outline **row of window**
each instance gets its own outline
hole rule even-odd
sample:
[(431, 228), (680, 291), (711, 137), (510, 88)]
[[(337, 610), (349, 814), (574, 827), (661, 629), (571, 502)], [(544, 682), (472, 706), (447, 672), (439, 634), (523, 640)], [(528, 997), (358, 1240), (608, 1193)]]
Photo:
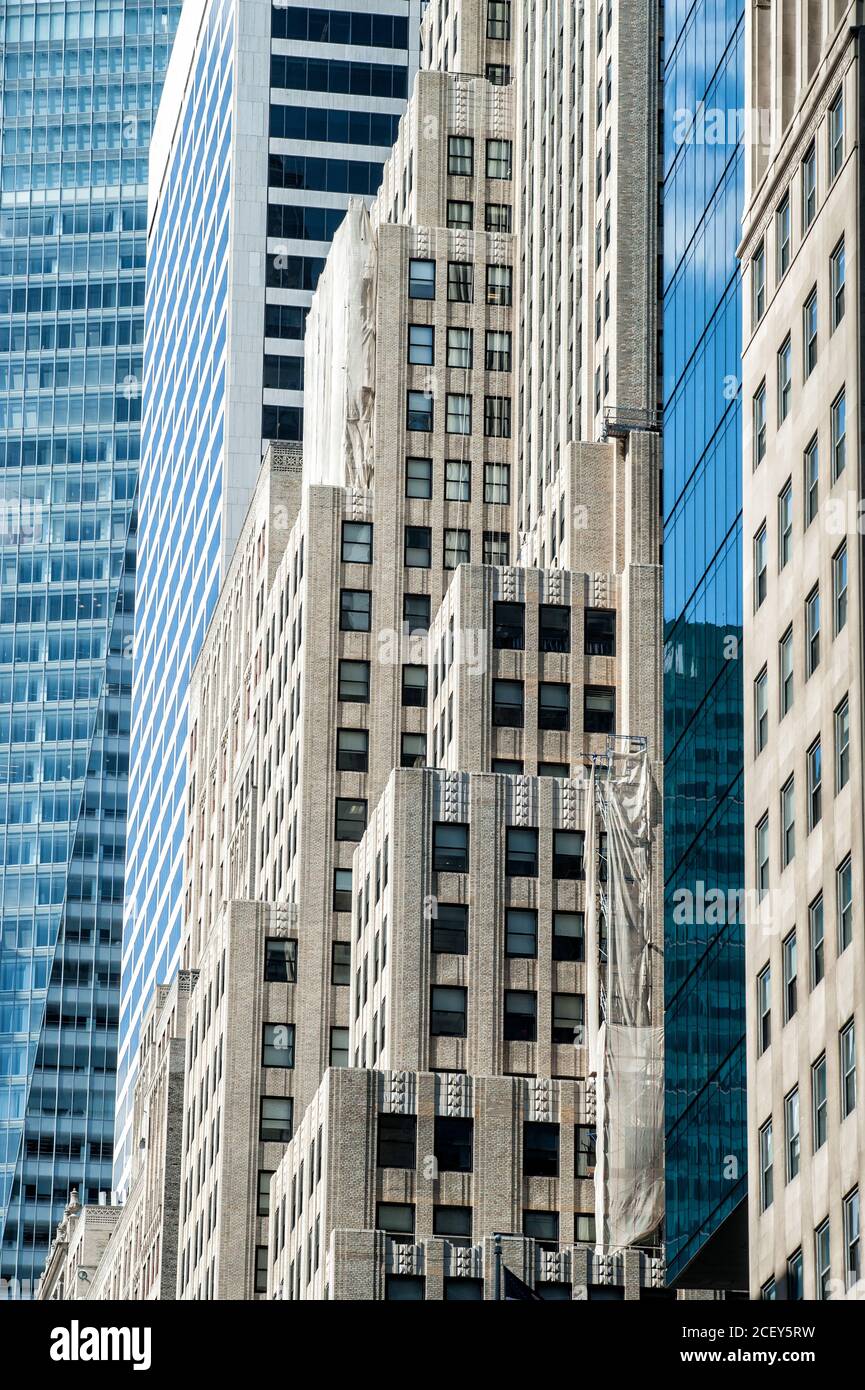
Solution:
[[(468, 1117), (435, 1116), (434, 1121), (434, 1158), (438, 1172), (472, 1172), (474, 1168), (474, 1120)], [(379, 1167), (413, 1170), (417, 1167), (417, 1118), (416, 1114), (382, 1113), (378, 1116), (377, 1137), (377, 1163)], [(522, 1168), (524, 1177), (560, 1177), (560, 1124), (553, 1122), (523, 1121)], [(574, 1128), (574, 1176), (580, 1178), (592, 1177), (596, 1163), (596, 1131), (594, 1126), (578, 1123)]]
[[(415, 1208), (411, 1203), (377, 1203), (376, 1214), (376, 1227), (397, 1243), (413, 1244), (415, 1239)], [(453, 1244), (467, 1246), (471, 1244), (472, 1215), (471, 1208), (450, 1206), (434, 1208), (433, 1234), (447, 1239)], [(542, 1249), (557, 1250), (559, 1242), (559, 1213), (540, 1210), (524, 1210), (522, 1232), (527, 1237), (537, 1239)], [(579, 1243), (595, 1243), (595, 1214), (574, 1212), (574, 1240)], [(445, 1282), (464, 1284), (471, 1281), (453, 1279)], [(423, 1297), (422, 1293), (410, 1296)], [(389, 1278), (389, 1291), (392, 1282)]]
[[(807, 596), (804, 604), (805, 678), (809, 679), (819, 666), (821, 655), (822, 620), (820, 587), (818, 582)], [(846, 627), (848, 614), (848, 552), (846, 540), (832, 558), (832, 641)], [(779, 698), (779, 719), (783, 719), (792, 707), (794, 699), (794, 634), (792, 623), (780, 638), (778, 646)], [(764, 745), (768, 730), (768, 667), (763, 667), (755, 680), (756, 743), (758, 755)], [(754, 542), (755, 565), (762, 567), (755, 574), (755, 601), (759, 608), (766, 600), (766, 550), (765, 529), (761, 528)]]
[[(483, 428), (485, 438), (510, 438), (512, 429), (511, 397), (486, 395), (484, 399)], [(445, 393), (445, 433), (459, 435), (470, 435), (473, 429), (472, 416), (472, 394)], [(406, 427), (409, 431), (429, 433), (434, 430), (434, 398), (432, 393), (424, 391), (408, 391), (406, 405)]]
[[(860, 1201), (858, 1186), (844, 1197), (842, 1206), (844, 1269), (844, 1289), (847, 1293), (858, 1285), (861, 1277), (860, 1226)], [(831, 1279), (831, 1225), (828, 1217), (814, 1230), (815, 1278), (815, 1297), (821, 1301), (831, 1298), (834, 1292)], [(803, 1254), (801, 1247), (786, 1262), (784, 1297), (790, 1301), (804, 1300), (804, 1277)], [(778, 1299), (777, 1281), (772, 1277), (763, 1287), (761, 1293), (764, 1300)]]
[[(506, 139), (494, 138), (486, 138), (485, 143), (485, 161), (484, 170), (486, 178), (492, 180), (509, 180), (512, 176), (512, 142)], [(447, 147), (447, 171), (450, 176), (467, 177), (474, 177), (475, 167), (474, 139), (469, 136), (449, 135)]]
[[(469, 873), (469, 825), (462, 823), (436, 823), (433, 828), (432, 868), (434, 872)], [(518, 827), (506, 827), (505, 837), (507, 872), (516, 876), (537, 876), (539, 860), (539, 832), (536, 828)], [(585, 835), (583, 831), (553, 830), (552, 835), (552, 874), (554, 878), (570, 880), (583, 878), (584, 870), (584, 849)]]
[[(449, 229), (469, 231), (474, 230), (474, 205), (471, 201), (460, 199), (448, 199), (446, 206), (446, 224)], [(484, 221), (483, 230), (492, 233), (510, 233), (512, 229), (512, 208), (510, 204), (486, 203), (484, 211)], [(421, 271), (414, 275), (410, 274), (410, 284), (416, 282), (421, 292), (416, 294), (409, 292), (412, 298), (434, 298), (434, 280), (436, 273), (432, 270), (433, 294), (428, 293), (429, 272)]]
[[(492, 722), (495, 727), (523, 728), (525, 724), (525, 701), (524, 682), (516, 680), (494, 679), (492, 685)], [(537, 728), (568, 731), (571, 727), (570, 712), (570, 686), (561, 682), (540, 682), (538, 689), (537, 714)], [(585, 686), (583, 690), (582, 726), (585, 733), (612, 734), (615, 730), (615, 687)]]
[[(525, 604), (511, 601), (495, 601), (493, 607), (493, 647), (499, 650), (525, 650)], [(570, 625), (572, 612), (568, 606), (543, 604), (538, 607), (538, 651), (568, 653), (571, 649)], [(586, 608), (584, 612), (584, 654), (615, 656), (616, 640), (616, 610)]]
[[(435, 328), (430, 325), (410, 324), (408, 330), (407, 359), (410, 365), (435, 366)], [(510, 372), (512, 361), (512, 334), (507, 330), (486, 330), (485, 337), (484, 370)], [(473, 343), (474, 333), (471, 328), (449, 328), (447, 330), (446, 367), (470, 371), (473, 366)], [(510, 266), (488, 266), (487, 303), (509, 304), (511, 291)], [(496, 272), (492, 286), (490, 280), (490, 272)], [(502, 296), (506, 293), (506, 297), (491, 298), (491, 294)]]
[[(816, 217), (818, 204), (818, 160), (816, 140), (811, 140), (800, 165), (800, 236), (804, 240)], [(779, 201), (774, 218), (775, 265), (775, 283), (780, 285), (792, 261), (792, 214), (789, 188)], [(827, 129), (828, 143), (827, 156), (828, 185), (832, 183), (839, 172), (844, 160), (845, 148), (843, 95), (839, 91), (829, 108)], [(767, 262), (765, 238), (759, 245), (752, 259), (751, 272), (752, 296), (752, 322), (756, 328), (766, 308)]]
[[(780, 790), (780, 866), (782, 873), (794, 859), (796, 846), (796, 793), (795, 776), (791, 774)], [(808, 749), (806, 757), (807, 781), (806, 793), (807, 833), (811, 832), (822, 819), (822, 748), (819, 738)], [(758, 822), (755, 833), (756, 861), (756, 879), (758, 900), (762, 900), (770, 886), (769, 814), (767, 810)], [(836, 740), (847, 738), (847, 744), (836, 742), (836, 789), (839, 777), (849, 776), (849, 733), (847, 709), (843, 704), (835, 715), (843, 720), (840, 729), (836, 726)]]
[[(470, 502), (472, 493), (472, 465), (469, 459), (445, 459), (444, 464), (444, 501)], [(433, 471), (436, 464), (431, 458), (411, 457), (406, 458), (405, 497), (431, 501), (433, 494)], [(486, 504), (508, 505), (510, 500), (510, 465), (506, 463), (483, 463), (483, 499)]]
[[(344, 522), (342, 536), (342, 563), (372, 564), (373, 527), (371, 523), (356, 523)], [(432, 568), (432, 527), (406, 526), (404, 533), (404, 563), (407, 568)], [(446, 528), (443, 533), (443, 567), (450, 570), (471, 562), (470, 548), (471, 534), (468, 529)], [(503, 566), (508, 564), (509, 538), (506, 532), (484, 531), (483, 536), (483, 564)], [(366, 601), (359, 599), (356, 606), (361, 613)], [(356, 594), (365, 594), (369, 591), (357, 590)]]
[[(431, 953), (462, 955), (468, 954), (469, 930), (469, 907), (463, 904), (436, 903), (436, 913), (431, 922)], [(550, 947), (553, 961), (585, 961), (585, 925), (583, 912), (555, 911), (551, 914)], [(505, 913), (505, 955), (510, 958), (538, 958), (538, 910), (521, 908), (506, 908)]]

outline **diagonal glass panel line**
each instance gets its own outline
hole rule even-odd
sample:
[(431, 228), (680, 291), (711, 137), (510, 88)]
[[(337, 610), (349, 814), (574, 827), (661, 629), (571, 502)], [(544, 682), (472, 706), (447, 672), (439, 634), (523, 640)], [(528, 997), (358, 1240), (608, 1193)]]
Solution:
[(0, 0), (0, 726), (0, 1297), (30, 1296), (73, 1185), (87, 1202), (110, 1190), (125, 852), (137, 491), (144, 319), (148, 145), (182, 0)]

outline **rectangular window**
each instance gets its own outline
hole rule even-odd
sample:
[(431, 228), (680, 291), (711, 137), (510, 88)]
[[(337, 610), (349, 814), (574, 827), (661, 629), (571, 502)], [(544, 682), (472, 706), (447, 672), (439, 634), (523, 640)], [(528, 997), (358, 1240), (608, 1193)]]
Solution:
[(445, 465), (445, 500), (457, 502), (469, 502), (471, 497), (471, 464), (467, 461), (448, 459)]
[(553, 913), (552, 928), (552, 960), (564, 960), (582, 962), (585, 958), (585, 932), (583, 912), (558, 911)]
[(587, 608), (584, 613), (584, 651), (586, 655), (614, 656), (616, 652), (616, 611), (612, 609), (593, 609)]
[(377, 1143), (377, 1165), (380, 1167), (402, 1169), (415, 1169), (416, 1163), (417, 1115), (397, 1112), (378, 1114)]
[(487, 268), (486, 287), (486, 301), (487, 305), (510, 306), (512, 302), (512, 267), (507, 265), (488, 264)]
[(788, 1182), (793, 1180), (799, 1173), (800, 1163), (800, 1117), (799, 1092), (797, 1086), (785, 1099), (785, 1136), (786, 1158), (786, 1178)]
[(297, 979), (297, 940), (286, 938), (265, 938), (265, 961), (264, 978), (266, 982), (295, 984)]
[(792, 707), (794, 690), (793, 645), (793, 631), (791, 627), (781, 638), (779, 644), (779, 715), (782, 720)]
[(431, 988), (431, 1036), (442, 1036), (465, 1037), (467, 1033), (466, 1011), (467, 1007), (467, 992), (465, 988), (437, 986)]
[(839, 1036), (840, 1048), (841, 1112), (842, 1119), (850, 1115), (856, 1104), (856, 1064), (855, 1041), (855, 1025), (852, 1019), (841, 1031)]
[(846, 625), (848, 606), (848, 583), (847, 546), (845, 541), (833, 557), (833, 606), (834, 636), (838, 634)]
[(819, 500), (819, 459), (818, 438), (816, 434), (806, 448), (804, 456), (804, 489), (805, 493), (804, 512), (804, 523), (806, 530), (817, 515)]
[(789, 194), (785, 194), (777, 209), (775, 219), (776, 245), (776, 273), (778, 281), (782, 279), (790, 265), (791, 253), (791, 225), (790, 202)]
[(508, 85), (510, 81), (510, 65), (502, 64), (487, 63), (485, 66), (485, 79), (493, 85), (500, 86)]
[(408, 391), (407, 396), (406, 426), (409, 431), (418, 432), (431, 432), (433, 428), (433, 396), (427, 393), (416, 391)]
[(583, 831), (553, 830), (553, 875), (554, 879), (577, 880), (583, 878), (585, 844)]
[(397, 1243), (412, 1244), (415, 1228), (415, 1208), (410, 1204), (378, 1202), (376, 1208), (376, 1229), (384, 1232)]
[(471, 369), (473, 360), (473, 334), (471, 328), (460, 328), (448, 327), (447, 332), (447, 366), (454, 369), (467, 370)]
[(344, 522), (342, 522), (342, 529), (341, 559), (343, 563), (349, 563), (372, 564), (373, 527), (371, 523)]
[(792, 551), (793, 517), (793, 504), (792, 481), (788, 480), (779, 496), (778, 507), (778, 566), (781, 571), (790, 560)]
[(472, 430), (471, 415), (471, 395), (447, 393), (446, 398), (446, 430), (448, 434), (470, 435)]
[(786, 1285), (787, 1299), (791, 1301), (800, 1301), (804, 1299), (804, 1275), (802, 1251), (798, 1250), (787, 1260), (787, 1270)]
[(538, 728), (566, 731), (570, 728), (570, 689), (567, 684), (560, 682), (540, 682), (538, 698)]
[(493, 705), (492, 718), (493, 726), (519, 728), (524, 727), (524, 706), (523, 685), (522, 681), (493, 680)]
[(850, 743), (849, 702), (847, 696), (835, 711), (834, 717), (835, 745), (835, 790), (836, 794), (846, 785), (849, 779), (850, 765)]
[(430, 614), (430, 597), (426, 595), (405, 593), (403, 599), (403, 621), (410, 635), (416, 632), (425, 632), (429, 630)]
[(831, 327), (833, 331), (837, 328), (844, 316), (845, 310), (846, 266), (844, 238), (843, 237), (831, 255), (830, 264)]
[(257, 1215), (267, 1217), (270, 1213), (270, 1183), (274, 1174), (273, 1170), (258, 1170), (257, 1204)]
[(559, 1124), (547, 1121), (523, 1121), (523, 1178), (533, 1177), (555, 1178), (559, 1176), (559, 1157), (560, 1141)]
[(351, 947), (350, 942), (342, 941), (333, 941), (332, 946), (331, 973), (331, 984), (340, 987), (349, 986), (351, 982)]
[(294, 1068), (294, 1025), (282, 1023), (264, 1023), (263, 1027), (262, 1048), (262, 1067)]
[(797, 941), (795, 929), (785, 939), (782, 946), (784, 997), (784, 1023), (788, 1022), (795, 1014), (797, 1009), (797, 974), (798, 970)]
[(506, 910), (506, 956), (518, 958), (535, 958), (537, 954), (537, 913), (529, 909), (510, 908)]
[(409, 298), (432, 300), (435, 296), (435, 260), (410, 259), (409, 264)]
[(753, 544), (754, 562), (754, 610), (758, 610), (767, 597), (768, 557), (767, 532), (765, 522), (755, 535)]
[(812, 988), (816, 987), (824, 977), (824, 912), (823, 897), (822, 893), (809, 905), (809, 930), (811, 973), (811, 984)]
[(403, 732), (401, 736), (401, 757), (400, 766), (407, 768), (426, 766), (426, 738), (423, 733)]
[(751, 268), (752, 302), (752, 326), (756, 327), (762, 318), (766, 308), (766, 277), (765, 248), (762, 241), (752, 259)]
[(812, 1097), (813, 1147), (815, 1152), (820, 1149), (826, 1141), (828, 1129), (828, 1100), (826, 1058), (824, 1053), (812, 1066)]
[(432, 499), (432, 460), (424, 458), (410, 457), (406, 459), (406, 481), (405, 494), (407, 498)]
[(521, 603), (495, 601), (493, 605), (493, 649), (498, 650), (523, 650), (525, 638), (525, 606)]
[(449, 302), (468, 303), (473, 302), (473, 264), (469, 262), (454, 262), (448, 262), (448, 298)]
[(351, 912), (352, 908), (352, 868), (335, 868), (333, 878), (332, 905), (334, 911)]
[(571, 611), (569, 607), (561, 605), (540, 605), (538, 615), (538, 637), (539, 651), (566, 653), (570, 652), (570, 635)]
[(267, 1245), (255, 1247), (255, 1263), (254, 1292), (258, 1294), (266, 1294), (268, 1285), (268, 1249)]
[(368, 768), (368, 748), (369, 736), (367, 730), (346, 728), (337, 729), (337, 757), (336, 762), (337, 770), (353, 772), (366, 772)]
[(846, 394), (843, 389), (833, 403), (831, 413), (832, 474), (834, 483), (846, 467)]
[(335, 810), (335, 840), (340, 841), (359, 842), (362, 838), (366, 827), (367, 809), (366, 800), (350, 798), (337, 798)]
[(485, 370), (491, 371), (511, 372), (512, 339), (510, 331), (487, 330), (485, 341)]
[(765, 1052), (771, 1043), (771, 968), (767, 965), (760, 973), (757, 978), (758, 1030), (758, 1046), (760, 1055)]
[(485, 205), (485, 230), (489, 232), (510, 233), (512, 229), (512, 210), (511, 205), (494, 203)]
[(801, 169), (802, 199), (802, 221), (803, 237), (812, 224), (816, 215), (817, 203), (817, 163), (816, 144), (812, 141), (803, 159)]
[(764, 379), (753, 398), (752, 406), (753, 428), (753, 467), (756, 469), (765, 457), (767, 438), (766, 386)]
[(781, 866), (783, 870), (791, 863), (795, 853), (795, 781), (792, 776), (781, 789), (780, 798), (781, 840)]
[(589, 733), (612, 734), (615, 730), (615, 692), (614, 688), (586, 686), (584, 692), (584, 732)]
[(859, 1192), (858, 1187), (844, 1198), (843, 1213), (845, 1257), (845, 1289), (849, 1291), (854, 1289), (859, 1283), (861, 1275), (860, 1244), (860, 1209)]
[(430, 568), (431, 562), (431, 529), (427, 527), (420, 527), (406, 526), (404, 540), (404, 562), (406, 567)]
[(597, 1131), (594, 1125), (577, 1124), (575, 1128), (575, 1176), (579, 1178), (588, 1178), (593, 1177), (597, 1159), (596, 1151), (597, 1139)]
[(509, 537), (507, 532), (499, 532), (483, 531), (483, 544), (482, 561), (484, 565), (503, 567), (509, 564)]
[(447, 200), (447, 228), (458, 230), (471, 230), (473, 225), (473, 206), (471, 202), (460, 200)]
[(371, 628), (371, 592), (366, 590), (342, 589), (340, 593), (340, 631), (370, 632)]
[(445, 529), (443, 543), (443, 565), (445, 570), (454, 570), (461, 564), (470, 564), (470, 532), (465, 529)]
[(509, 180), (512, 175), (512, 141), (503, 139), (487, 139), (486, 144), (486, 178), (493, 180)]
[(486, 437), (497, 438), (511, 438), (511, 398), (500, 396), (484, 396), (484, 433)]
[(487, 0), (487, 23), (486, 34), (488, 38), (499, 40), (509, 40), (511, 36), (511, 9), (510, 0)]
[(767, 669), (764, 667), (757, 677), (754, 684), (755, 751), (758, 756), (766, 745), (768, 738), (768, 684)]
[(349, 1063), (349, 1028), (340, 1026), (335, 1026), (330, 1028), (329, 1063), (330, 1067), (347, 1067)]
[(818, 318), (817, 289), (815, 285), (808, 297), (803, 308), (803, 375), (807, 379), (816, 366), (818, 357)]
[(408, 330), (408, 363), (416, 365), (432, 365), (434, 361), (434, 327), (425, 325), (410, 324)]
[(808, 825), (809, 833), (819, 823), (822, 813), (822, 758), (821, 743), (818, 738), (810, 747), (807, 754)]
[(840, 171), (844, 158), (844, 112), (843, 95), (840, 91), (829, 108), (828, 117), (828, 144), (829, 166), (829, 182), (831, 183)]
[(506, 827), (506, 847), (505, 862), (506, 874), (511, 877), (536, 877), (538, 873), (538, 830), (532, 828)]
[(505, 1041), (536, 1041), (537, 1029), (537, 1011), (536, 996), (533, 992), (510, 990), (504, 990), (504, 1022), (503, 1035)]
[(484, 463), (484, 502), (490, 504), (510, 505), (510, 466), (505, 464)]
[(806, 678), (811, 676), (818, 667), (820, 659), (820, 608), (819, 585), (807, 597), (805, 608)]
[(454, 1172), (467, 1173), (473, 1171), (473, 1119), (466, 1117), (436, 1115), (434, 1122), (434, 1156), (440, 1172)]
[(473, 141), (470, 137), (464, 136), (448, 135), (448, 176), (473, 177)]
[(292, 1136), (292, 1117), (293, 1103), (290, 1097), (264, 1097), (260, 1098), (259, 1142), (288, 1144)]
[(558, 1248), (559, 1222), (558, 1213), (539, 1210), (523, 1210), (523, 1232), (526, 1237), (537, 1240), (540, 1244), (540, 1248), (555, 1252)]
[(789, 335), (777, 353), (777, 386), (778, 426), (782, 425), (789, 414), (792, 402), (792, 342)]
[(368, 703), (370, 696), (370, 663), (365, 661), (340, 660), (338, 671), (338, 698), (342, 701)]
[(464, 905), (439, 903), (434, 904), (435, 914), (431, 920), (431, 949), (434, 954), (449, 954), (466, 955), (468, 947), (468, 907)]
[(423, 708), (427, 707), (428, 670), (426, 666), (406, 664), (402, 668), (402, 706)]
[(836, 870), (837, 935), (839, 955), (851, 944), (853, 927), (852, 861), (849, 854)]
[(761, 1128), (759, 1134), (760, 1192), (761, 1210), (766, 1211), (773, 1203), (773, 1144), (772, 1121), (768, 1120)]
[(551, 1039), (554, 1044), (566, 1044), (580, 1047), (585, 1045), (584, 1028), (584, 996), (580, 994), (564, 993), (554, 993), (552, 1000), (552, 1032)]
[(468, 873), (469, 867), (468, 825), (463, 824), (436, 823), (434, 827), (433, 838), (433, 871), (440, 872)]
[(828, 1300), (831, 1295), (831, 1257), (830, 1224), (828, 1218), (815, 1230), (815, 1263), (816, 1285), (816, 1299), (820, 1301)]
[(755, 836), (756, 858), (756, 881), (758, 900), (762, 900), (769, 889), (769, 826), (768, 815), (764, 815), (756, 827)]

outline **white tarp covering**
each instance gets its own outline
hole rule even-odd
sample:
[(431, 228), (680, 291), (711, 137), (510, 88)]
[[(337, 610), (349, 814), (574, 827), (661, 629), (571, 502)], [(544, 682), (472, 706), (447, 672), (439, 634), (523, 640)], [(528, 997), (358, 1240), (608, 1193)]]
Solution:
[(304, 422), (304, 483), (367, 487), (372, 475), (372, 432), (375, 389), (375, 318), (377, 283), (377, 245), (368, 210), (360, 200), (352, 199), (332, 244), (325, 269), (320, 278), (307, 319), (305, 342)]
[(652, 958), (650, 779), (647, 753), (641, 752), (611, 759), (607, 770), (593, 771), (592, 802), (597, 781), (607, 838), (606, 910), (608, 959), (605, 997), (594, 1015), (592, 1009), (601, 988), (590, 979), (596, 971), (594, 901), (598, 885), (594, 854), (590, 851), (587, 890), (588, 921), (589, 999), (590, 1056), (596, 1075), (598, 1158), (595, 1177), (597, 1238), (602, 1248), (615, 1249), (647, 1239), (657, 1228), (663, 1216), (663, 1029), (653, 1025)]

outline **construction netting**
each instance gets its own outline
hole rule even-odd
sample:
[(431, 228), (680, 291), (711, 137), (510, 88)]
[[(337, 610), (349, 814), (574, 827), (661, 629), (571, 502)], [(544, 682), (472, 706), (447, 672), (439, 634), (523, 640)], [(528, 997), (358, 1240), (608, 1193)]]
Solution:
[[(660, 999), (653, 999), (653, 953), (660, 948), (653, 940), (651, 781), (647, 751), (642, 749), (613, 757), (592, 769), (587, 874), (588, 1022), (590, 1066), (596, 1078), (597, 1162), (595, 1173), (596, 1227), (598, 1244), (607, 1251), (646, 1241), (657, 1231), (663, 1215), (663, 1030), (659, 1023)], [(593, 852), (598, 832), (606, 832), (606, 850), (603, 857)], [(598, 960), (603, 951), (607, 957), (604, 970)]]
[(304, 424), (304, 482), (316, 483), (367, 488), (372, 475), (372, 438), (375, 385), (375, 323), (377, 280), (377, 251), (375, 234), (368, 210), (361, 201), (353, 198), (333, 241), (325, 269), (320, 278), (307, 319), (305, 339)]

